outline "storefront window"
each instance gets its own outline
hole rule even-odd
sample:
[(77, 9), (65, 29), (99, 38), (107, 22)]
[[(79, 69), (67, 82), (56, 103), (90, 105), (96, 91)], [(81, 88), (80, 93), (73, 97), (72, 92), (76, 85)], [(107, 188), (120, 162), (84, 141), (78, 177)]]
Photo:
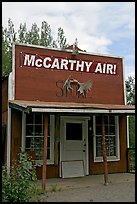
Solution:
[[(106, 145), (107, 155), (108, 160), (118, 159), (119, 151), (118, 153), (119, 145), (119, 141), (118, 122), (118, 118), (117, 116), (107, 115), (109, 116), (104, 116), (105, 120), (105, 141)], [(101, 116), (94, 116), (94, 147), (95, 147), (94, 151), (94, 155), (95, 161), (99, 161), (102, 160), (102, 131)]]
[[(34, 153), (35, 157), (35, 163), (41, 165), (43, 160), (43, 156), (44, 138), (44, 114), (40, 113), (32, 113), (26, 115), (26, 151), (29, 152), (29, 151)], [(48, 129), (47, 148), (47, 161), (52, 161), (53, 158), (52, 157), (54, 149), (54, 147), (52, 147), (54, 142), (51, 141), (53, 141), (54, 133), (54, 119), (52, 115), (49, 115), (48, 122)]]

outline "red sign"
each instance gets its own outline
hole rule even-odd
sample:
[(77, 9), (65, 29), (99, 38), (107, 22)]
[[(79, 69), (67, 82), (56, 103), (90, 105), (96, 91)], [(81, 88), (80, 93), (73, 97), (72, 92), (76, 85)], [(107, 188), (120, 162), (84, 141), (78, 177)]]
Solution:
[(72, 50), (67, 50), (51, 49), (42, 47), (26, 45), (15, 44), (15, 53), (12, 55), (15, 56), (15, 67), (12, 68), (15, 69), (15, 99), (22, 100), (34, 100), (50, 102), (79, 102), (90, 103), (113, 104), (124, 104), (124, 91), (123, 68), (123, 59), (119, 57), (116, 57), (92, 54), (80, 51), (75, 55), (73, 55)]

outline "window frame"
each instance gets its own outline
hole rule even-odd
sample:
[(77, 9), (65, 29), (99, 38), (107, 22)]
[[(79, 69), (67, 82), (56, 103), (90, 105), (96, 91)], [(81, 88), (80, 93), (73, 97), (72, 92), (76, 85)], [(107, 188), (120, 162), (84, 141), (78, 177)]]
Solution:
[[(119, 161), (120, 159), (120, 147), (119, 132), (119, 118), (118, 116), (114, 116), (115, 118), (115, 135), (116, 139), (115, 137), (116, 147), (116, 156), (107, 156), (107, 161)], [(94, 144), (93, 151), (94, 156), (93, 159), (94, 157), (94, 162), (103, 162), (103, 156), (97, 156), (96, 149), (96, 116), (93, 116), (93, 146)]]
[[(54, 114), (50, 114), (50, 125), (49, 123), (50, 127), (50, 159), (47, 159), (47, 165), (52, 164), (54, 164), (54, 142), (55, 126), (55, 116)], [(22, 146), (23, 150), (26, 150), (26, 124), (27, 126), (26, 121), (26, 115), (23, 111), (22, 114)], [(36, 161), (36, 165), (39, 166), (43, 165), (43, 160), (34, 160)], [(43, 137), (43, 142), (44, 140), (44, 135)], [(34, 112), (33, 114), (35, 114)], [(44, 114), (43, 115), (44, 117)], [(44, 127), (44, 124), (43, 125)]]

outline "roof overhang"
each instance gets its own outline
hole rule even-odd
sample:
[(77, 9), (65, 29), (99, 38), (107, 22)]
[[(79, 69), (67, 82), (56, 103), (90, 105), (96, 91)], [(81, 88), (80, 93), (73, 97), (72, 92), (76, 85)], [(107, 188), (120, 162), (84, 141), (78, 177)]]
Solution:
[(9, 107), (12, 108), (22, 111), (26, 112), (27, 113), (32, 112), (36, 112), (63, 113), (80, 113), (99, 114), (124, 114), (128, 115), (135, 114), (135, 106), (133, 105), (124, 105), (106, 104), (99, 104), (85, 103), (81, 103), (63, 102), (51, 102), (33, 101), (15, 100), (10, 100), (9, 103)]

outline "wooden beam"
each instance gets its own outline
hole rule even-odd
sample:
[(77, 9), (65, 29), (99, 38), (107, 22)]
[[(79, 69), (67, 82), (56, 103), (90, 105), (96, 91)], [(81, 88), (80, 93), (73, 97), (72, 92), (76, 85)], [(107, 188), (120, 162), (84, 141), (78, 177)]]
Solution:
[(102, 114), (102, 152), (103, 156), (104, 170), (104, 185), (107, 185), (108, 183), (108, 173), (107, 158), (106, 144), (105, 141), (105, 125), (104, 114)]
[(42, 176), (42, 186), (45, 191), (46, 188), (46, 170), (47, 156), (47, 145), (48, 131), (48, 114), (44, 114), (44, 144), (43, 157), (43, 161)]
[(60, 118), (59, 114), (56, 114), (55, 117), (55, 125), (56, 123), (55, 130), (55, 158), (54, 156), (55, 165), (58, 165), (59, 161), (59, 143), (60, 129)]

